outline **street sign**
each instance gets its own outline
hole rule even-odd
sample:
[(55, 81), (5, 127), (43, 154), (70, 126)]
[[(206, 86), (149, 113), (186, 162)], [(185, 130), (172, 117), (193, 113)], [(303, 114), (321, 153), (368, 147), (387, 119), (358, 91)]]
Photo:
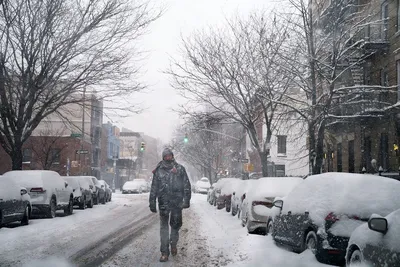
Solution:
[(83, 136), (81, 135), (83, 134), (78, 133), (71, 133), (70, 137), (78, 138)]
[(249, 159), (238, 159), (238, 161), (244, 163), (248, 163), (249, 161)]
[(87, 150), (78, 150), (77, 149), (76, 154), (87, 154), (90, 152)]

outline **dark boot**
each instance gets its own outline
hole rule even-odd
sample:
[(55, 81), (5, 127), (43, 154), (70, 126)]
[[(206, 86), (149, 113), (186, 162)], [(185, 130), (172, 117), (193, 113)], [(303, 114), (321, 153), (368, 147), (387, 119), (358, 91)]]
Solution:
[(160, 262), (167, 262), (168, 260), (168, 255), (166, 254), (162, 254), (162, 256), (160, 258)]
[(177, 247), (175, 246), (171, 246), (171, 252), (172, 256), (176, 256), (177, 254)]

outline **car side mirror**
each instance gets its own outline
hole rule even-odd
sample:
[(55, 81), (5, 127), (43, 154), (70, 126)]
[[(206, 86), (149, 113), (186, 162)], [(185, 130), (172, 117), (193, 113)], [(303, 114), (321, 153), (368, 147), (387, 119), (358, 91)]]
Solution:
[(67, 182), (63, 182), (65, 183), (65, 188), (68, 187), (68, 183)]
[(282, 209), (283, 205), (283, 200), (277, 200), (273, 202), (273, 206), (274, 206), (278, 208)]
[(76, 189), (73, 189), (73, 191), (74, 193)]
[(21, 188), (20, 193), (21, 197), (22, 196), (28, 193), (27, 189), (23, 188)]
[(233, 192), (232, 195), (235, 196), (235, 192)]
[(371, 218), (370, 220), (369, 218), (368, 225), (369, 229), (371, 229), (371, 230), (385, 234), (388, 230), (388, 223), (386, 219), (384, 218)]
[(89, 185), (89, 188), (92, 189), (93, 189), (93, 185)]

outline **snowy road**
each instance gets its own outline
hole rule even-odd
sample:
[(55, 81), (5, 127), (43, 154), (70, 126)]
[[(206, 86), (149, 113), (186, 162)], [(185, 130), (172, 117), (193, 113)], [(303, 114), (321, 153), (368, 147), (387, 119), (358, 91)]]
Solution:
[(64, 217), (61, 212), (55, 219), (39, 219), (31, 220), (29, 226), (5, 228), (0, 229), (0, 266), (20, 266), (35, 260), (44, 260), (50, 256), (59, 259), (65, 259), (79, 266), (98, 266), (103, 260), (101, 256), (106, 257), (110, 256), (127, 243), (145, 231), (157, 222), (157, 215), (150, 213), (148, 209), (148, 195), (130, 195), (114, 194), (112, 202), (102, 205), (96, 205), (93, 209), (75, 210), (72, 216)]
[(201, 266), (272, 266), (289, 266), (308, 267), (327, 266), (317, 262), (309, 251), (299, 254), (292, 253), (281, 248), (276, 247), (270, 236), (249, 235), (241, 225), (239, 220), (223, 210), (217, 210), (206, 202), (206, 195), (193, 194), (191, 208), (184, 211), (184, 220), (180, 235), (180, 241), (178, 245), (178, 255), (166, 263), (159, 263), (159, 216), (148, 211), (148, 194), (138, 195), (128, 195), (114, 194), (113, 201), (104, 205), (99, 205), (85, 211), (75, 210), (72, 216), (49, 219), (32, 220), (29, 226), (5, 228), (0, 230), (0, 266), (48, 267), (46, 266), (66, 267), (71, 265), (63, 265), (63, 258), (76, 266), (122, 267), (141, 266), (161, 266), (166, 267)]

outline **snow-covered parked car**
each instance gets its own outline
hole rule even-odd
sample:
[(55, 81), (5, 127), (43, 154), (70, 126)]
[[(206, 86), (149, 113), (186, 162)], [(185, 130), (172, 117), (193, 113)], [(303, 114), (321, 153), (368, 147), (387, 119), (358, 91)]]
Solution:
[[(72, 189), (73, 191), (74, 206), (79, 206), (80, 209), (86, 209), (88, 200), (89, 198), (91, 201), (91, 194), (89, 189), (89, 191), (85, 193), (85, 190), (81, 184), (84, 183), (83, 180), (76, 179), (74, 176), (62, 176), (62, 177), (68, 184)], [(89, 206), (92, 207), (92, 203), (89, 203)]]
[(240, 183), (241, 179), (235, 178), (221, 178), (214, 186), (214, 196), (217, 208), (217, 209), (221, 209), (226, 208), (227, 204), (228, 201), (229, 203), (229, 211), (230, 209), (230, 204), (231, 198), (233, 191), (234, 186), (235, 188), (235, 183)]
[(0, 229), (4, 225), (12, 222), (19, 221), (21, 222), (21, 225), (28, 225), (31, 211), (31, 201), (30, 197), (26, 188), (18, 186), (11, 178), (4, 177), (0, 176)]
[(112, 198), (112, 195), (113, 191), (110, 185), (106, 182), (105, 183), (106, 187), (106, 191), (108, 196), (107, 202), (111, 202)]
[(352, 234), (349, 241), (346, 257), (347, 266), (353, 266), (363, 264), (370, 266), (375, 266), (396, 267), (400, 266), (400, 209), (399, 209), (384, 217), (377, 215), (372, 215), (367, 224), (364, 224), (358, 227)]
[(234, 194), (232, 194), (231, 201), (231, 212), (234, 217), (237, 213), (239, 220), (240, 218), (242, 204), (245, 198), (248, 191), (256, 181), (257, 180), (243, 180), (242, 184), (236, 188)]
[(92, 176), (79, 176), (81, 180), (85, 180), (88, 185), (91, 192), (93, 203), (93, 205), (95, 205), (99, 204), (98, 199), (99, 201), (99, 191), (97, 187), (96, 187), (94, 182), (93, 181)]
[(73, 213), (73, 191), (71, 187), (69, 187), (67, 182), (63, 180), (57, 172), (45, 170), (25, 170), (21, 171), (10, 171), (4, 174), (2, 178), (10, 178), (20, 187), (26, 188), (29, 193), (31, 198), (32, 212), (33, 214), (37, 213), (42, 214), (49, 218), (54, 218), (56, 215), (56, 210), (64, 210), (65, 215), (69, 215)]
[(209, 189), (210, 189), (211, 185), (208, 178), (204, 177), (197, 181), (195, 187), (195, 191), (196, 193), (207, 194)]
[(291, 177), (269, 177), (265, 178), (261, 178), (253, 182), (246, 195), (246, 197), (243, 201), (241, 211), (241, 218), (242, 226), (246, 226), (249, 233), (257, 231), (261, 231), (267, 234), (273, 222), (273, 218), (280, 212), (276, 209), (272, 209), (273, 204), (277, 197), (284, 197), (290, 192), (299, 184), (303, 182), (303, 179)]
[(283, 201), (275, 201), (275, 206), (281, 209), (281, 213), (275, 217), (272, 235), (275, 242), (286, 245), (296, 252), (301, 252), (308, 248), (314, 253), (318, 261), (322, 262), (338, 264), (344, 263), (349, 239), (353, 231), (359, 226), (366, 223), (372, 214), (380, 214), (384, 216), (400, 208), (400, 182), (396, 180), (378, 176), (365, 174), (341, 173), (325, 173), (323, 174), (310, 176), (292, 190)]
[(96, 193), (96, 198), (95, 203), (99, 203), (104, 204), (106, 203), (106, 198), (105, 185), (99, 182), (99, 181), (96, 177), (92, 176), (90, 176), (95, 186), (97, 194)]
[(103, 189), (104, 187), (105, 193), (105, 202), (109, 202), (111, 199), (112, 190), (111, 189), (108, 184), (107, 184), (105, 180), (99, 180), (99, 182), (102, 186)]
[(147, 188), (146, 181), (143, 179), (136, 179), (132, 181), (128, 181), (123, 185), (122, 192), (124, 194), (138, 193), (140, 194), (146, 191), (146, 186)]
[[(84, 202), (79, 204), (81, 209), (85, 209), (86, 207), (91, 208), (93, 208), (94, 204), (93, 196), (92, 192), (93, 192), (94, 185), (90, 178), (86, 178), (83, 176), (66, 176), (70, 179), (74, 179), (78, 181), (80, 186), (80, 190), (83, 196), (83, 198)], [(81, 206), (83, 203), (83, 207)]]

